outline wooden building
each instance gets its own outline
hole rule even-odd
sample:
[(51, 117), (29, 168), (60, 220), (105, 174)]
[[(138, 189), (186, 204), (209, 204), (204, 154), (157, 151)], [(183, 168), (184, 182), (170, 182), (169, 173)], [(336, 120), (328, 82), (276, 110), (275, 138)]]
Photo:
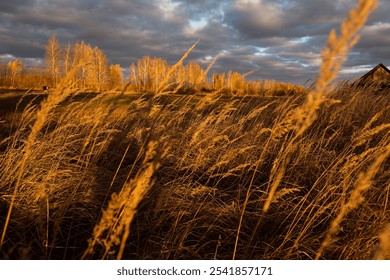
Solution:
[(374, 85), (382, 86), (386, 86), (384, 87), (390, 86), (390, 71), (386, 66), (381, 63), (375, 67), (360, 78), (357, 81), (359, 86), (366, 86), (376, 84)]

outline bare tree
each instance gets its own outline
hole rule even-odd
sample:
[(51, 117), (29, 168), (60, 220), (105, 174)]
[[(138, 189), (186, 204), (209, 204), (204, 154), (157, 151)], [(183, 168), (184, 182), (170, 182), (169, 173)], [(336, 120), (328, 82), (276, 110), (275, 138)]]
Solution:
[(108, 65), (106, 56), (104, 54), (99, 48), (95, 47), (93, 50), (92, 58), (93, 58), (91, 67), (90, 71), (92, 72), (91, 75), (91, 81), (93, 88), (97, 89), (98, 91), (102, 91), (107, 83), (108, 81)]
[(51, 75), (54, 86), (56, 86), (59, 74), (60, 63), (61, 55), (61, 48), (58, 40), (55, 33), (53, 33), (49, 39), (48, 44), (46, 47), (46, 64)]
[(79, 65), (80, 69), (79, 76), (78, 74), (77, 81), (76, 86), (77, 86), (82, 89), (85, 89), (87, 85), (87, 77), (90, 65), (91, 57), (92, 52), (93, 54), (93, 50), (90, 45), (86, 44), (83, 40), (81, 43), (76, 43), (74, 46), (73, 50), (73, 54), (72, 67)]
[(64, 75), (67, 75), (71, 68), (71, 63), (72, 47), (70, 43), (68, 42), (66, 47), (63, 52), (64, 70)]
[(7, 65), (7, 67), (9, 74), (11, 77), (11, 86), (14, 87), (15, 85), (16, 76), (22, 71), (22, 62), (19, 60), (13, 60), (15, 61), (10, 61)]

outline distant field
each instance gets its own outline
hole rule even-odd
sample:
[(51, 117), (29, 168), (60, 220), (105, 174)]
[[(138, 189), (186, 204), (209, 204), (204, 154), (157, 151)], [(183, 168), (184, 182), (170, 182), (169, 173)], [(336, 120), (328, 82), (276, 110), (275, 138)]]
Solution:
[[(0, 140), (10, 133), (11, 130), (10, 125), (18, 119), (27, 107), (39, 107), (42, 101), (48, 97), (48, 93), (42, 91), (16, 90), (0, 90)], [(120, 94), (104, 93), (100, 94), (92, 92), (81, 92), (67, 97), (58, 107), (59, 110), (72, 103), (79, 102), (86, 103), (99, 95), (102, 96), (106, 94), (105, 103), (117, 106), (130, 106), (132, 102), (143, 99), (144, 100), (152, 99), (154, 95), (146, 93), (138, 94)], [(155, 105), (169, 105), (170, 110), (179, 110), (183, 104), (195, 106), (205, 97), (205, 94), (194, 94), (190, 95), (180, 94), (166, 94), (161, 96), (153, 101)], [(270, 102), (272, 100), (282, 100), (287, 97), (257, 97), (233, 96), (219, 95), (214, 101), (212, 107), (214, 109), (225, 105), (226, 103), (233, 102), (240, 104), (245, 103), (249, 103), (254, 101), (259, 104)]]

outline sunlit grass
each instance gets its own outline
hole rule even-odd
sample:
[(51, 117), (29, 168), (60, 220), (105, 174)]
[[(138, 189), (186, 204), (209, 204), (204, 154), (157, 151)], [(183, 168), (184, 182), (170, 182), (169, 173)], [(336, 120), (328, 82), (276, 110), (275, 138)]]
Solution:
[[(317, 83), (313, 90), (272, 98), (253, 96), (240, 97), (224, 96), (221, 89), (205, 95), (181, 95), (163, 94), (170, 86), (171, 71), (156, 88), (156, 94), (105, 93), (81, 99), (70, 90), (71, 73), (47, 99), (37, 104), (32, 102), (21, 111), (8, 112), (7, 118), (0, 119), (0, 128), (7, 131), (0, 141), (0, 209), (4, 217), (1, 221), (1, 258), (68, 259), (359, 259), (388, 259), (390, 174), (389, 170), (390, 136), (390, 95), (387, 88), (381, 90), (374, 86), (361, 87), (344, 84), (330, 91), (328, 87), (342, 62), (339, 57), (347, 54), (355, 39), (355, 34), (377, 1), (360, 1), (357, 9), (345, 23), (340, 38), (331, 35)], [(352, 19), (361, 14), (357, 22)]]

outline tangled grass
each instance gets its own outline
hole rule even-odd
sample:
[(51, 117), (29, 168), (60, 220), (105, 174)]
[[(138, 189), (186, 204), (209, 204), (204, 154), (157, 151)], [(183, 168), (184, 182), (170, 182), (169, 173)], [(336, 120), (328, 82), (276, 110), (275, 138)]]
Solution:
[[(1, 164), (1, 211), (5, 214), (13, 197), (14, 205), (2, 249), (3, 258), (117, 258), (120, 251), (120, 258), (162, 259), (203, 258), (232, 259), (234, 251), (236, 259), (314, 259), (321, 248), (321, 259), (368, 259), (374, 256), (389, 220), (389, 138), (390, 100), (388, 92), (372, 94), (369, 89), (343, 86), (328, 95), (340, 102), (319, 109), (315, 120), (288, 154), (289, 160), (285, 161), (283, 152), (294, 136), (292, 132), (276, 137), (274, 132), (284, 120), (284, 115), (305, 103), (305, 96), (282, 98), (220, 98), (200, 107), (202, 100), (198, 97), (181, 97), (145, 95), (138, 97), (99, 95), (87, 101), (78, 102), (69, 100), (54, 109), (36, 137), (25, 163), (16, 194), (15, 190), (31, 124), (35, 122), (37, 108), (26, 107), (12, 135), (2, 141)], [(278, 187), (269, 199), (273, 181), (269, 179), (278, 180)]]

